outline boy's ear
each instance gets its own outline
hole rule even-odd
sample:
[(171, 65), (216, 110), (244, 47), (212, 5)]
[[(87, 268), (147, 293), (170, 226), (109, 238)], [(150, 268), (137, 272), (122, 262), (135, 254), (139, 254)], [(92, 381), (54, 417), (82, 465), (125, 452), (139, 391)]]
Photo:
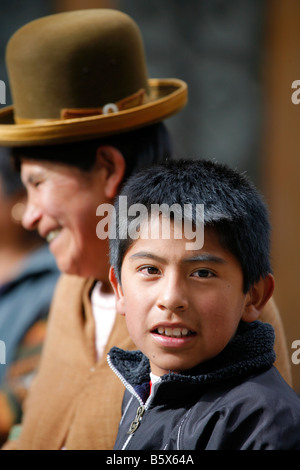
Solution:
[(102, 145), (97, 149), (97, 153), (96, 166), (101, 169), (105, 168), (106, 170), (105, 184), (104, 188), (105, 194), (108, 199), (114, 199), (117, 194), (118, 194), (120, 185), (122, 182), (124, 177), (126, 164), (123, 156), (119, 150), (112, 146), (108, 145)]
[(274, 278), (272, 274), (268, 274), (265, 278), (261, 278), (257, 283), (252, 286), (247, 294), (246, 302), (244, 312), (242, 316), (242, 320), (246, 322), (251, 322), (256, 320), (259, 318), (261, 311), (272, 295), (274, 290)]
[(109, 279), (114, 291), (116, 299), (116, 309), (117, 313), (121, 315), (125, 315), (125, 304), (123, 292), (121, 287), (117, 280), (114, 269), (111, 265), (109, 273)]

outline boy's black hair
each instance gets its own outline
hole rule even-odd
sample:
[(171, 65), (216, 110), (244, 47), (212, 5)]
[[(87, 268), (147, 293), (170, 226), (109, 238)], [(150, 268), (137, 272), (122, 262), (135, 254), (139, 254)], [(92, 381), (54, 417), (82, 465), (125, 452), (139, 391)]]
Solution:
[[(178, 160), (146, 170), (130, 178), (121, 191), (120, 196), (127, 196), (127, 207), (136, 204), (144, 204), (150, 213), (151, 205), (156, 204), (166, 204), (170, 207), (174, 204), (179, 204), (183, 210), (185, 204), (190, 204), (194, 208), (198, 204), (204, 204), (204, 225), (214, 229), (222, 246), (229, 250), (237, 259), (242, 267), (244, 278), (244, 292), (247, 292), (252, 285), (272, 271), (270, 264), (270, 227), (267, 207), (258, 191), (246, 176), (224, 165), (211, 161), (202, 160), (192, 161)], [(116, 217), (116, 238), (110, 240), (110, 257), (119, 283), (122, 263), (125, 253), (134, 241), (128, 237), (124, 239), (119, 239), (119, 197), (117, 197), (115, 205)], [(193, 214), (193, 223), (195, 219)]]

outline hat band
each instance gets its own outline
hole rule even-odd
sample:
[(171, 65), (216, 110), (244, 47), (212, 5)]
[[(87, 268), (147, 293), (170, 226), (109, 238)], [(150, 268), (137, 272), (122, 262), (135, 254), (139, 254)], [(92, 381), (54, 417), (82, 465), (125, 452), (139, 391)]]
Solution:
[[(98, 115), (102, 115), (114, 113), (136, 107), (145, 104), (146, 101), (148, 101), (145, 89), (140, 89), (139, 91), (125, 98), (114, 103), (106, 103), (103, 107), (95, 108), (66, 108), (61, 110), (60, 115), (60, 120), (64, 120), (85, 117), (90, 117)], [(15, 115), (15, 122), (18, 124), (35, 124), (52, 121), (57, 121), (57, 119), (39, 119), (21, 118)]]

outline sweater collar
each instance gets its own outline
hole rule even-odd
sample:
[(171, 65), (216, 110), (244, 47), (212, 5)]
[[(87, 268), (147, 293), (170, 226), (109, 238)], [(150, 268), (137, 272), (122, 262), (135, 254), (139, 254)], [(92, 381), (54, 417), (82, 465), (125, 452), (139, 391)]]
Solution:
[[(258, 321), (251, 323), (246, 323), (241, 321), (235, 336), (219, 355), (212, 359), (180, 374), (169, 373), (161, 377), (162, 382), (174, 381), (179, 382), (187, 382), (195, 384), (207, 384), (234, 378), (243, 377), (269, 369), (275, 361), (275, 354), (273, 348), (275, 337), (273, 327), (269, 324)], [(124, 351), (114, 346), (109, 353), (110, 362), (123, 378), (128, 383), (135, 387), (149, 381), (150, 371), (149, 359), (139, 351)]]

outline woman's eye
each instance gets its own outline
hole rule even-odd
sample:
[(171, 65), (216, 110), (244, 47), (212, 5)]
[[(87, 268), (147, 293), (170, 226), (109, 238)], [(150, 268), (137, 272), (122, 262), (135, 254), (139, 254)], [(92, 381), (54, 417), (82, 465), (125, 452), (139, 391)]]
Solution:
[(207, 269), (199, 269), (193, 273), (193, 276), (203, 278), (208, 278), (216, 276), (214, 274), (214, 273)]
[(39, 180), (32, 180), (30, 183), (31, 187), (35, 188), (35, 189), (39, 187), (42, 182)]

